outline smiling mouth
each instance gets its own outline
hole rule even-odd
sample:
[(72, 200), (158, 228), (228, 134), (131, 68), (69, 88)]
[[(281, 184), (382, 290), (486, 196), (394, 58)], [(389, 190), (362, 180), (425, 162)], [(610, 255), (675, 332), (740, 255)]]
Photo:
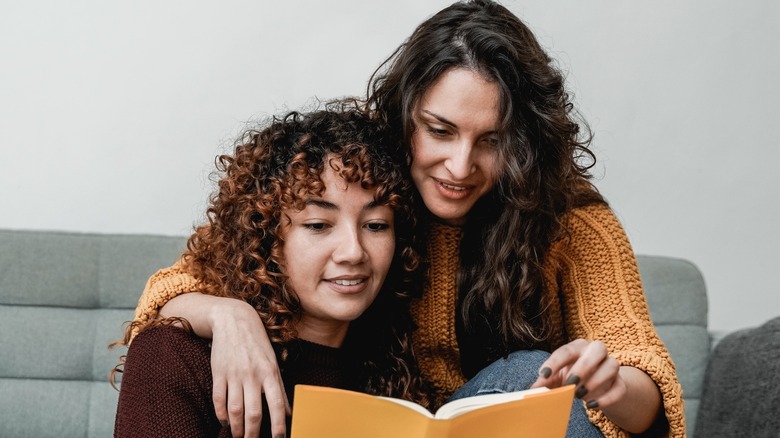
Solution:
[(444, 187), (451, 190), (458, 191), (463, 191), (468, 189), (466, 187), (458, 186), (451, 185), (440, 181), (438, 182)]
[(455, 185), (447, 183), (439, 179), (435, 178), (433, 178), (440, 186), (449, 190), (457, 191), (459, 192), (468, 190), (472, 188), (472, 186), (468, 185)]
[(446, 198), (454, 200), (458, 200), (463, 199), (469, 196), (473, 192), (474, 186), (470, 185), (456, 185), (445, 182), (436, 178), (433, 178), (440, 194)]
[(352, 286), (357, 285), (364, 282), (366, 280), (360, 279), (355, 279), (353, 280), (333, 280), (333, 283), (344, 286)]

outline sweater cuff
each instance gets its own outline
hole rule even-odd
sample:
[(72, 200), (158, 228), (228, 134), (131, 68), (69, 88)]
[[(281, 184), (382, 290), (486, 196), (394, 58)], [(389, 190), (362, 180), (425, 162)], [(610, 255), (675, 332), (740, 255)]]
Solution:
[(198, 282), (193, 276), (183, 270), (177, 263), (176, 265), (159, 271), (150, 277), (140, 298), (135, 311), (134, 324), (131, 335), (131, 341), (137, 335), (141, 328), (158, 317), (159, 311), (166, 303), (175, 297), (184, 293), (193, 292), (198, 290)]
[[(669, 359), (650, 352), (635, 352), (626, 351), (613, 353), (612, 356), (623, 366), (630, 366), (641, 370), (648, 374), (658, 387), (662, 397), (663, 409), (669, 425), (668, 437), (685, 437), (686, 431), (682, 394), (682, 390), (674, 370), (674, 366)], [(590, 420), (599, 427), (605, 436), (629, 437), (629, 435), (612, 422), (599, 410), (586, 409)]]

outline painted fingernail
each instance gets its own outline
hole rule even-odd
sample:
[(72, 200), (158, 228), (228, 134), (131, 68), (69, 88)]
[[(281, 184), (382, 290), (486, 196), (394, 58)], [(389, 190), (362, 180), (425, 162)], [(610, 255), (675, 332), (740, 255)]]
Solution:
[(229, 422), (225, 420), (221, 420), (219, 421), (223, 428), (224, 427), (229, 427)]
[(598, 401), (594, 400), (592, 400), (586, 403), (586, 407), (589, 409), (595, 409), (599, 407), (599, 405)]
[(285, 438), (285, 435), (281, 434), (274, 436), (274, 438)]
[(587, 394), (588, 390), (583, 386), (578, 386), (575, 391), (574, 396), (575, 394), (575, 397), (580, 399), (584, 397)]
[(570, 385), (572, 384), (576, 385), (580, 382), (580, 378), (577, 376), (573, 374), (567, 378), (567, 379), (564, 384), (566, 385)]
[(547, 378), (551, 376), (552, 372), (551, 368), (547, 367), (544, 367), (539, 370), (539, 375), (545, 378)]

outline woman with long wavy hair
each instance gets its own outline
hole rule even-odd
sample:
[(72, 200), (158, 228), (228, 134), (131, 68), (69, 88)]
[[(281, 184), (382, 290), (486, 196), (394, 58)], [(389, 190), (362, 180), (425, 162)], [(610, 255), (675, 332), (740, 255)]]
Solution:
[[(410, 350), (411, 321), (407, 304), (412, 295), (410, 279), (419, 263), (411, 242), (414, 221), (409, 200), (410, 185), (386, 147), (379, 124), (344, 104), (313, 113), (291, 113), (273, 120), (268, 127), (243, 133), (233, 153), (217, 157), (218, 191), (211, 197), (206, 224), (198, 227), (189, 239), (180, 263), (209, 295), (229, 298), (233, 306), (252, 310), (263, 319), (290, 400), (296, 383), (338, 387), (381, 395), (420, 400), (423, 388)], [(130, 325), (124, 343), (136, 332), (125, 359), (115, 428), (116, 436), (169, 436), (194, 437), (229, 436), (230, 428), (220, 423), (212, 405), (211, 348), (208, 341), (194, 335), (187, 319), (171, 317)], [(261, 425), (261, 436), (271, 437), (269, 416)]]
[[(370, 80), (366, 105), (373, 117), (389, 125), (395, 146), (417, 191), (425, 281), (422, 296), (412, 302), (412, 314), (418, 328), (413, 335), (413, 344), (422, 374), (434, 390), (429, 400), (435, 406), (450, 398), (536, 386), (577, 385), (568, 435), (621, 437), (636, 434), (685, 436), (682, 392), (672, 362), (649, 317), (633, 250), (618, 220), (591, 182), (589, 170), (594, 162), (587, 125), (577, 116), (560, 72), (527, 26), (506, 8), (490, 0), (457, 1), (422, 23), (377, 71)], [(135, 315), (142, 321), (154, 316), (164, 303), (164, 311), (199, 319), (223, 305), (204, 294), (181, 294), (195, 290), (188, 273), (174, 267), (168, 274), (184, 286), (171, 288), (160, 282), (151, 282)], [(215, 356), (215, 373), (243, 388), (252, 388), (243, 403), (255, 404), (253, 393), (262, 392), (273, 397), (279, 394), (274, 362), (266, 360), (267, 341), (259, 334), (250, 363), (239, 368)], [(216, 337), (235, 338), (248, 327), (260, 326), (257, 316), (232, 314), (229, 328), (222, 321), (207, 325)], [(239, 424), (247, 417), (234, 416), (223, 409), (225, 417)]]

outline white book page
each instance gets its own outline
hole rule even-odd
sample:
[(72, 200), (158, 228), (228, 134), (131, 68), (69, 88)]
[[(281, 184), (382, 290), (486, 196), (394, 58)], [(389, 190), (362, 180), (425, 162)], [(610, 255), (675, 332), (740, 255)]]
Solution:
[(422, 406), (416, 403), (409, 401), (401, 399), (395, 398), (390, 397), (378, 396), (379, 398), (393, 402), (411, 409), (416, 411), (430, 418), (434, 417), (432, 413)]
[(476, 409), (488, 406), (521, 399), (527, 395), (550, 391), (545, 387), (541, 387), (527, 390), (507, 393), (502, 393), (481, 395), (459, 399), (448, 403), (439, 408), (434, 417), (440, 419), (453, 418)]

